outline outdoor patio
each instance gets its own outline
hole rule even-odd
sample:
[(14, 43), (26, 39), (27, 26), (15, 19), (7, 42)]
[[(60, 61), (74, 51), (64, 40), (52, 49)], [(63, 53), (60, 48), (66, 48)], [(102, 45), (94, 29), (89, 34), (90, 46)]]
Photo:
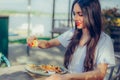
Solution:
[[(7, 57), (10, 62), (11, 67), (24, 65), (32, 63), (33, 64), (47, 64), (58, 65), (62, 66), (63, 64), (65, 49), (63, 46), (60, 46), (47, 49), (34, 48), (30, 48), (29, 51), (29, 55), (27, 50), (26, 38), (31, 35), (35, 35), (38, 39), (42, 37), (49, 37), (49, 39), (51, 39), (61, 34), (69, 29), (75, 25), (71, 26), (71, 11), (72, 1), (74, 0), (50, 0), (46, 1), (42, 0), (37, 0), (34, 2), (31, 0), (18, 0), (21, 2), (13, 1), (15, 2), (9, 1), (3, 2), (6, 0), (1, 0), (0, 3), (0, 29), (0, 44), (1, 44), (0, 49), (1, 55), (2, 53), (5, 57), (7, 61)], [(102, 14), (104, 25), (103, 23), (105, 33), (106, 33), (112, 38), (113, 42), (114, 49), (115, 53), (116, 63), (120, 63), (120, 8), (119, 4), (113, 7), (114, 6), (111, 6), (115, 4), (113, 0), (109, 1), (111, 3), (109, 4), (103, 4), (108, 2), (105, 0), (101, 0), (101, 4)], [(113, 71), (111, 67), (111, 72), (112, 71), (111, 74), (113, 74), (119, 72), (119, 76), (120, 74), (119, 69), (120, 71), (120, 64), (118, 69), (118, 71), (115, 65)], [(9, 8), (11, 7), (9, 6), (13, 4), (15, 4), (15, 7)], [(7, 7), (10, 9), (6, 10), (6, 6), (4, 6), (4, 5), (7, 5)], [(14, 8), (16, 7), (15, 11), (11, 9)], [(24, 42), (21, 41), (21, 39), (24, 39)], [(6, 67), (6, 65), (3, 67), (9, 68), (9, 66)], [(2, 3), (3, 5), (3, 8), (1, 8), (1, 7)], [(6, 4), (11, 3), (9, 4), (9, 5)], [(61, 5), (62, 7), (62, 8), (60, 7)], [(18, 10), (22, 9), (21, 10), (21, 11)], [(18, 42), (15, 41), (18, 40)], [(22, 7), (20, 6), (23, 5)], [(2, 62), (2, 57), (1, 60)]]

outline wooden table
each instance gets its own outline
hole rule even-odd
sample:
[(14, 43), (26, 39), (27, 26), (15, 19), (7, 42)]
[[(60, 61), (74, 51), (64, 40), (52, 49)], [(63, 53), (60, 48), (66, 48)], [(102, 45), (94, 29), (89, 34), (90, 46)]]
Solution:
[(14, 66), (5, 68), (0, 68), (0, 80), (43, 80), (47, 77), (38, 75), (29, 74), (27, 71), (26, 73), (25, 66), (26, 65), (16, 65), (18, 66)]

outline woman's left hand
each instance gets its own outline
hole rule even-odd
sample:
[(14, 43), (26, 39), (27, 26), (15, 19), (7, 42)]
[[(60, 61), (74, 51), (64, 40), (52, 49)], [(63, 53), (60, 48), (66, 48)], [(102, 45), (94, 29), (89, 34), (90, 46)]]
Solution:
[(65, 78), (63, 75), (58, 74), (54, 74), (49, 77), (44, 80), (68, 80), (66, 79)]

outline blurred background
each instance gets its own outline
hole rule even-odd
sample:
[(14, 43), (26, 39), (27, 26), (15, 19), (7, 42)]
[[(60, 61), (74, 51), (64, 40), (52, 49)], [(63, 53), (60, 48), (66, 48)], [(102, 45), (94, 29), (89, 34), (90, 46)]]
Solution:
[[(27, 63), (31, 61), (41, 63), (49, 63), (51, 60), (51, 63), (55, 64), (60, 63), (58, 64), (62, 64), (62, 61), (63, 57), (65, 49), (61, 46), (53, 48), (47, 49), (41, 50), (43, 49), (33, 48), (27, 48), (26, 42), (26, 38), (31, 35), (35, 35), (40, 39), (49, 40), (59, 35), (70, 28), (71, 27), (70, 20), (70, 11), (73, 0), (0, 0), (0, 47), (0, 52), (7, 57), (11, 64), (11, 65), (22, 64)], [(120, 58), (119, 56), (120, 54), (120, 4), (119, 6), (120, 0), (100, 0), (101, 5), (102, 9), (102, 13), (104, 29), (106, 33), (110, 35), (113, 40), (114, 48), (117, 58)], [(53, 59), (53, 54), (55, 58), (56, 57), (57, 58)], [(48, 60), (49, 62), (45, 61)], [(59, 54), (62, 53), (63, 53), (63, 54)]]

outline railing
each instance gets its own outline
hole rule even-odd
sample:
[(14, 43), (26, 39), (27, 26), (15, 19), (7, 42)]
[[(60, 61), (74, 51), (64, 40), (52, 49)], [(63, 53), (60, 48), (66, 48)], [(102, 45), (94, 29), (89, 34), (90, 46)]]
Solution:
[(120, 52), (120, 27), (116, 26), (113, 26), (115, 27), (111, 29), (111, 37), (114, 41), (114, 51), (116, 52)]

